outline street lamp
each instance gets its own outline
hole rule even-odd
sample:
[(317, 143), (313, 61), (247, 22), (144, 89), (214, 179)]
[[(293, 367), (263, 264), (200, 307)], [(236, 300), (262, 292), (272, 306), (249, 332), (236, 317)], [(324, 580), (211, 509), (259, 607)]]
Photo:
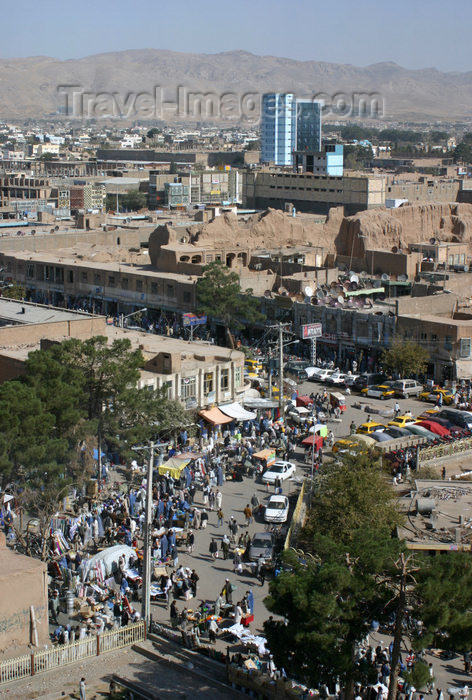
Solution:
[(119, 323), (120, 328), (124, 328), (124, 320), (133, 316), (139, 313), (141, 313), (147, 311), (147, 307), (143, 307), (145, 308), (139, 309), (131, 313), (126, 315), (120, 314), (120, 325)]

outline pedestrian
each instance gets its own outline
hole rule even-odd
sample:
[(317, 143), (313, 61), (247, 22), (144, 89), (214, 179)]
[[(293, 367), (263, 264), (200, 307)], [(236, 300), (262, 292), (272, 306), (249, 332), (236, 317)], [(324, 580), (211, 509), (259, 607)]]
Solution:
[(189, 578), (190, 578), (190, 581), (193, 597), (196, 597), (199, 578), (198, 574), (196, 573), (195, 569), (193, 569), (191, 574)]
[(223, 553), (223, 559), (226, 560), (228, 559), (230, 546), (230, 541), (226, 533), (223, 536), (221, 545), (221, 549)]
[(218, 625), (215, 619), (213, 618), (210, 620), (208, 633), (209, 635), (209, 640), (211, 644), (215, 644), (216, 642), (217, 635), (218, 631)]
[(247, 504), (243, 511), (246, 519), (246, 524), (249, 525), (252, 523), (253, 517), (253, 512), (249, 504)]
[(471, 665), (471, 653), (470, 651), (466, 651), (463, 655), (464, 663), (464, 672), (466, 673), (470, 673)]
[(256, 574), (256, 575), (259, 580), (261, 584), (261, 586), (263, 586), (265, 581), (265, 562), (263, 558), (263, 557), (262, 553), (257, 561)]
[(233, 558), (233, 562), (234, 572), (237, 573), (242, 573), (242, 561), (241, 556), (236, 548), (234, 551)]
[(275, 479), (274, 484), (274, 491), (276, 494), (280, 494), (282, 491), (282, 483), (281, 479), (277, 476)]
[(217, 513), (218, 522), (217, 523), (217, 527), (221, 527), (223, 524), (224, 516), (223, 512), (221, 508), (220, 507)]
[(209, 551), (213, 559), (219, 558), (218, 557), (218, 548), (216, 540), (213, 537), (212, 539), (209, 546)]
[(441, 473), (442, 475), (442, 480), (446, 480), (446, 467), (444, 466), (443, 465)]
[(428, 666), (429, 678), (427, 684), (427, 691), (430, 695), (433, 691), (435, 686), (434, 681), (434, 675), (433, 664), (430, 662)]
[(79, 699), (82, 700), (86, 700), (86, 682), (84, 677), (82, 677), (79, 684)]
[(437, 692), (437, 696), (436, 700), (444, 700), (444, 694), (442, 690), (442, 689), (439, 688), (435, 691)]
[(186, 540), (187, 547), (187, 551), (190, 555), (193, 551), (194, 543), (195, 536), (194, 538), (194, 533), (190, 530), (187, 535), (187, 542)]
[(400, 407), (398, 401), (396, 401), (394, 405), (394, 411), (395, 417), (396, 419), (399, 414), (400, 416)]
[(222, 503), (222, 494), (219, 489), (216, 492), (215, 501), (217, 509), (221, 509)]
[(170, 556), (173, 561), (173, 565), (176, 569), (178, 565), (178, 552), (177, 548), (175, 544), (174, 543), (171, 547), (171, 549)]

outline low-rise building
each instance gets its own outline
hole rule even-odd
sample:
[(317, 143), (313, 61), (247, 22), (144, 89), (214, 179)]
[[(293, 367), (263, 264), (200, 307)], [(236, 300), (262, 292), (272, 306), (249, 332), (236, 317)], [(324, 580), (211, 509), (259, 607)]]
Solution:
[(140, 348), (145, 360), (138, 387), (150, 386), (155, 389), (165, 388), (169, 398), (181, 401), (187, 409), (200, 408), (237, 401), (244, 395), (244, 354), (239, 351), (203, 342), (190, 342), (175, 338), (108, 325), (106, 317), (69, 311), (0, 298), (0, 382), (21, 376), (24, 370), (24, 364), (30, 352), (73, 337), (82, 340), (98, 335), (105, 336), (111, 344), (116, 339), (128, 338), (134, 350)]

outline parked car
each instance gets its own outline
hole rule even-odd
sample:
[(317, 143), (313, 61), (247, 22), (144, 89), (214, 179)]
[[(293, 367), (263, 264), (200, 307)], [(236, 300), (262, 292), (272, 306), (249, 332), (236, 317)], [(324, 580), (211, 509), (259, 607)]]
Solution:
[(360, 375), (347, 373), (345, 379), (345, 386), (348, 387), (352, 387), (355, 383), (359, 376)]
[(470, 413), (456, 409), (450, 408), (446, 408), (437, 413), (438, 417), (443, 418), (463, 428), (468, 429), (472, 429), (472, 416)]
[(386, 425), (373, 421), (363, 423), (358, 427), (356, 432), (359, 434), (370, 435), (374, 432), (385, 429)]
[(288, 517), (289, 505), (288, 497), (281, 495), (272, 495), (269, 501), (265, 508), (264, 518), (266, 522), (285, 523)]
[(325, 382), (328, 377), (335, 373), (335, 370), (326, 369), (322, 369), (318, 372), (317, 372), (315, 377), (311, 377), (316, 381), (321, 382)]
[(379, 398), (383, 400), (394, 397), (394, 391), (389, 385), (383, 384), (377, 385), (369, 386), (363, 389), (361, 393), (365, 396), (375, 398)]
[(274, 484), (276, 479), (278, 478), (283, 481), (293, 476), (296, 472), (296, 468), (295, 463), (281, 460), (276, 460), (262, 476), (262, 481), (265, 483)]
[(389, 435), (394, 439), (405, 437), (411, 437), (412, 433), (404, 427), (400, 427), (394, 426), (389, 423), (386, 428), (384, 432)]
[(273, 559), (274, 553), (274, 535), (270, 532), (261, 532), (255, 534), (252, 539), (249, 549), (249, 559), (252, 561), (258, 561), (261, 557), (265, 560), (269, 560)]
[(420, 393), (419, 396), (420, 400), (432, 402), (437, 403), (438, 395), (442, 395), (442, 400), (444, 405), (450, 405), (454, 400), (454, 396), (449, 390), (438, 387), (432, 390), (428, 390)]
[(309, 424), (313, 424), (313, 414), (310, 410), (305, 407), (301, 406), (292, 406), (288, 412), (287, 417), (291, 420), (298, 425)]
[(400, 380), (397, 380), (391, 385), (394, 390), (396, 396), (403, 398), (407, 398), (411, 396), (418, 397), (423, 391), (423, 385), (418, 382), (414, 380), (408, 379), (404, 379)]
[(307, 381), (309, 377), (305, 369), (299, 368), (297, 369), (286, 369), (284, 370), (285, 374), (285, 376), (293, 378), (300, 382), (305, 381)]
[(391, 421), (388, 422), (388, 425), (397, 427), (402, 428), (409, 424), (413, 424), (417, 422), (416, 419), (411, 416), (404, 415), (402, 416), (398, 416)]
[(365, 388), (371, 385), (380, 384), (384, 382), (387, 378), (386, 375), (378, 373), (364, 373), (359, 375), (352, 385), (354, 390), (360, 392)]
[(334, 372), (332, 375), (327, 377), (326, 382), (327, 384), (340, 386), (345, 384), (345, 380), (347, 375), (344, 373), (338, 372)]

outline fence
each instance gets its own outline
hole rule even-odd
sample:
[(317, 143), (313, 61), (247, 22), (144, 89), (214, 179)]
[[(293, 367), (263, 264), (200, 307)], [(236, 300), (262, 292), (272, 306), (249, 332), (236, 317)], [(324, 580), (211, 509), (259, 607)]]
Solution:
[(420, 451), (419, 456), (420, 468), (426, 462), (435, 460), (444, 457), (448, 457), (463, 453), (472, 450), (472, 438), (465, 438), (461, 440), (456, 440), (452, 442), (425, 448)]
[(288, 549), (291, 545), (292, 540), (294, 535), (301, 525), (302, 526), (305, 518), (306, 508), (305, 501), (307, 486), (306, 487), (307, 481), (304, 481), (301, 488), (293, 514), (291, 523), (287, 533), (284, 545), (284, 549)]
[(143, 620), (125, 627), (81, 640), (72, 643), (34, 652), (30, 654), (0, 662), (0, 684), (6, 683), (51, 670), (88, 658), (129, 646), (144, 639), (146, 635), (145, 624)]

